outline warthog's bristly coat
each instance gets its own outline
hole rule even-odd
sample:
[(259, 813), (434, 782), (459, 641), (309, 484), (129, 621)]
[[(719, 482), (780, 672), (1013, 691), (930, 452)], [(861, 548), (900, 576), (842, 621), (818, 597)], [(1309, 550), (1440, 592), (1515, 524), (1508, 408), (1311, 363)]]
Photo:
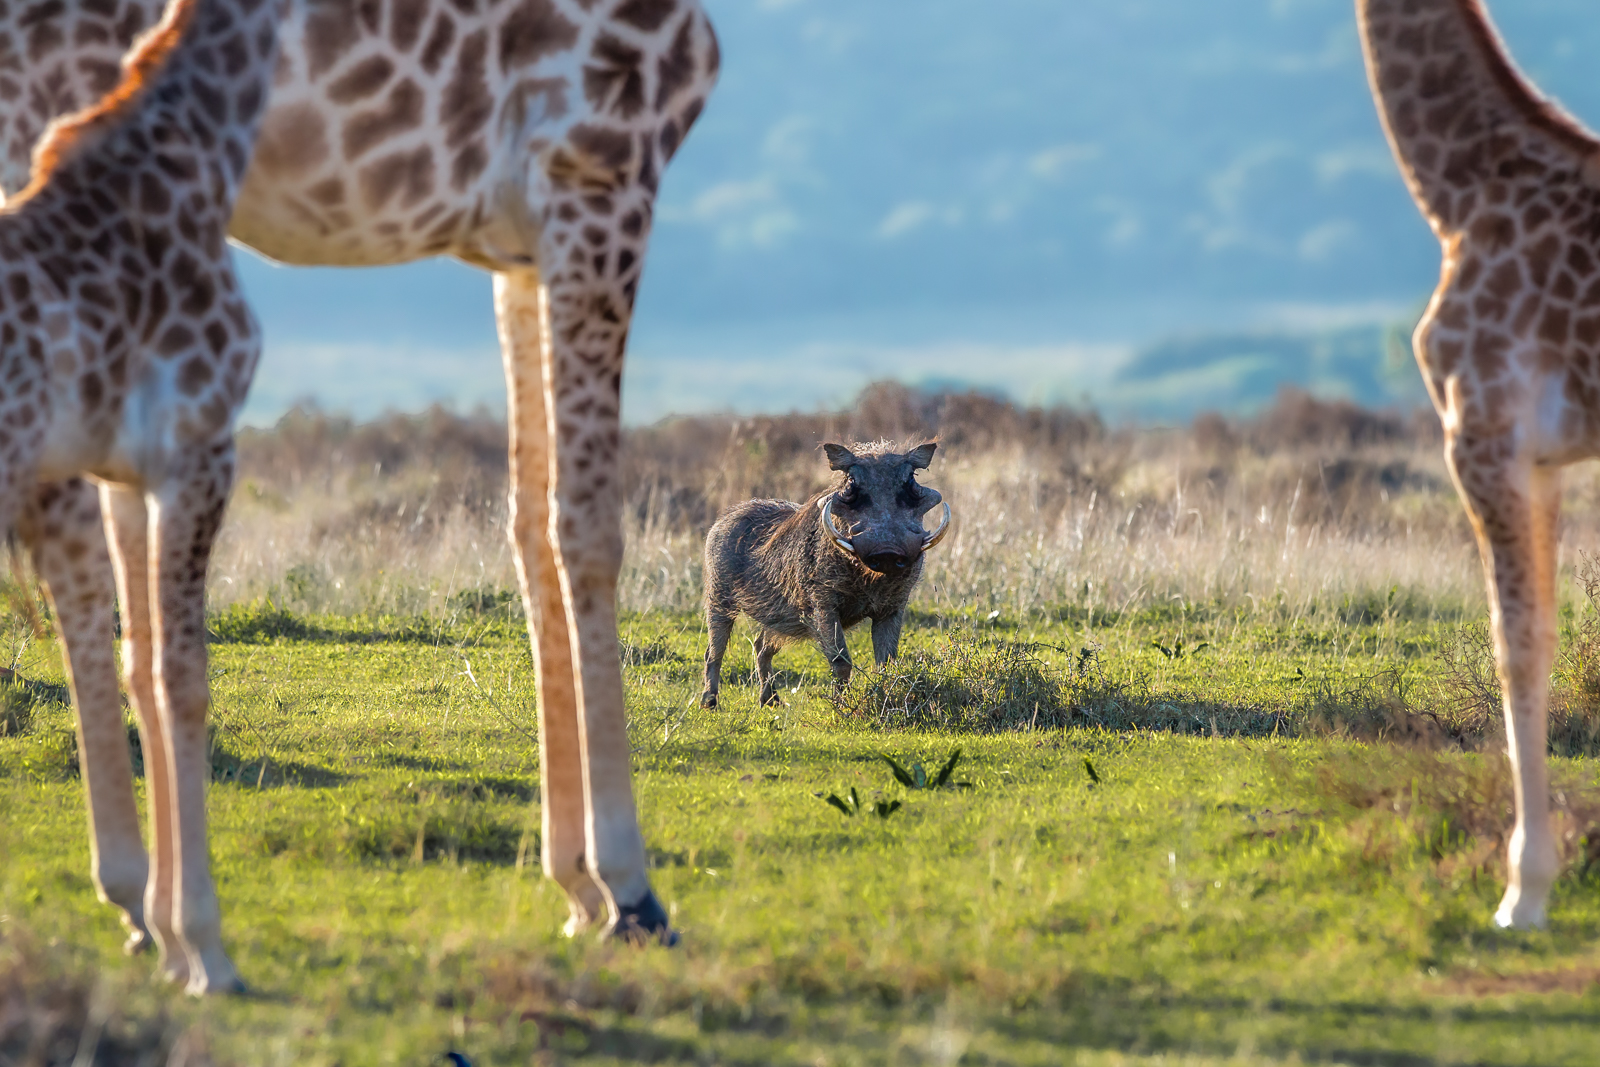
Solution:
[(709, 636), (702, 704), (716, 707), (725, 647), (738, 615), (749, 616), (761, 629), (755, 652), (763, 705), (777, 702), (772, 659), (778, 648), (794, 640), (816, 640), (841, 686), (849, 681), (853, 667), (843, 634), (861, 621), (871, 618), (875, 661), (880, 664), (897, 654), (906, 605), (923, 572), (923, 553), (940, 535), (925, 532), (921, 516), (941, 503), (940, 493), (916, 483), (914, 471), (927, 467), (937, 446), (930, 443), (900, 454), (885, 444), (848, 447), (825, 445), (831, 465), (841, 476), (834, 486), (803, 504), (776, 500), (754, 500), (732, 507), (709, 531), (705, 552), (706, 608)]

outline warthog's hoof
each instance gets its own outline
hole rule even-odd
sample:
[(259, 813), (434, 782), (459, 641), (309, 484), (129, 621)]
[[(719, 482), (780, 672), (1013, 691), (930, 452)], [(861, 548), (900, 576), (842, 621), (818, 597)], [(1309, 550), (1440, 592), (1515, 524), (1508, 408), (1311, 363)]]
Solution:
[(716, 693), (709, 691), (702, 693), (699, 701), (701, 708), (714, 709), (718, 706), (718, 697)]
[(619, 907), (619, 917), (608, 932), (609, 936), (640, 945), (658, 943), (666, 947), (673, 947), (679, 943), (679, 935), (671, 929), (668, 915), (653, 891), (649, 891), (636, 905)]

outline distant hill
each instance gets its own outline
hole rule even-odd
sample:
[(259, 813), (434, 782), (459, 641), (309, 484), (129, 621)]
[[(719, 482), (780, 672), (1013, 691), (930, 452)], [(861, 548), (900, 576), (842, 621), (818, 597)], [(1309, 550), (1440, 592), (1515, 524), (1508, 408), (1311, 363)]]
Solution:
[(1346, 399), (1367, 407), (1414, 407), (1428, 402), (1404, 329), (1397, 327), (1363, 326), (1310, 334), (1203, 335), (1170, 339), (1141, 350), (1116, 373), (1108, 389), (1095, 399), (1109, 412), (1146, 421), (1184, 422), (1205, 409), (1249, 415), (1266, 408), (1285, 386), (1297, 387), (1319, 397)]

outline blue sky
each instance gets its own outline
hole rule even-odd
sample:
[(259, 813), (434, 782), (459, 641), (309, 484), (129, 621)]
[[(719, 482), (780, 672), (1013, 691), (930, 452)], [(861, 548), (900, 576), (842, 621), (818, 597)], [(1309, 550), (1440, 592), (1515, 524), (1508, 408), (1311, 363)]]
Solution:
[[(1368, 99), (1349, 0), (788, 0), (708, 0), (725, 54), (723, 83), (666, 178), (625, 381), (625, 417), (636, 423), (687, 410), (782, 410), (840, 401), (875, 377), (971, 384), (1038, 401), (1095, 397), (1136, 348), (1169, 336), (1208, 331), (1320, 329), (1331, 325), (1404, 319), (1426, 295), (1437, 272), (1437, 248), (1401, 188)], [(365, 270), (277, 268), (251, 260), (245, 281), (267, 327), (268, 347), (248, 416), (266, 422), (302, 396), (361, 415), (444, 400), (463, 407), (504, 403), (486, 275), (448, 261)], [(1490, 5), (1524, 69), (1580, 116), (1600, 122), (1600, 11), (1588, 0), (1497, 0)]]

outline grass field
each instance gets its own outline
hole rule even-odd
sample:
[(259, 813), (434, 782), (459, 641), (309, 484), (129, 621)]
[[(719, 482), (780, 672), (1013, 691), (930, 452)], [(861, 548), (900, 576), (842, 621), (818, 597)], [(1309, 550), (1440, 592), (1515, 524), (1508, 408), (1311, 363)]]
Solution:
[[(1508, 809), (1499, 757), (1415, 744), (1359, 743), (1337, 733), (1388, 699), (1392, 723), (1428, 705), (1456, 623), (1394, 614), (1367, 623), (1285, 628), (1192, 611), (1183, 656), (1174, 655), (1176, 619), (1149, 613), (1087, 625), (927, 617), (908, 634), (908, 656), (1026, 641), (1034, 671), (1058, 690), (1073, 726), (959, 735), (881, 730), (840, 717), (814, 650), (786, 652), (787, 704), (776, 712), (754, 706), (749, 648), (735, 649), (724, 711), (696, 709), (701, 628), (692, 616), (637, 613), (624, 624), (639, 796), (658, 889), (686, 937), (679, 951), (637, 950), (559, 937), (563, 902), (537, 875), (537, 759), (528, 653), (519, 627), (498, 611), (450, 626), (239, 610), (218, 617), (213, 656), (216, 732), (213, 848), (230, 945), (254, 995), (190, 1004), (148, 982), (149, 960), (121, 958), (116, 922), (93, 898), (66, 708), (13, 693), (26, 729), (0, 740), (1, 951), (45, 993), (41, 972), (92, 985), (87, 1006), (132, 1043), (178, 1040), (235, 1063), (423, 1063), (451, 1048), (476, 1062), (913, 1063), (1591, 1063), (1600, 1029), (1600, 884), (1587, 875), (1584, 836), (1600, 790), (1588, 760), (1561, 760), (1556, 772), (1571, 854), (1547, 933), (1507, 934), (1488, 923), (1502, 883), (1495, 845)], [(958, 790), (900, 786), (881, 754), (934, 769), (959, 746)], [(1166, 725), (1166, 732), (1096, 726), (1113, 708)], [(46, 681), (57, 668), (42, 644), (22, 654), (23, 674)], [(855, 789), (866, 810), (847, 818), (823, 799)], [(1077, 663), (1092, 642), (1101, 672), (1086, 684)], [(878, 800), (903, 804), (885, 819), (871, 811)]]
[[(1554, 801), (1566, 867), (1545, 933), (1494, 930), (1511, 807), (1476, 562), (1426, 423), (1290, 397), (1260, 418), (1133, 434), (1066, 412), (1020, 412), (987, 399), (889, 395), (841, 416), (675, 423), (631, 436), (623, 649), (637, 791), (656, 887), (685, 937), (675, 952), (562, 939), (563, 900), (538, 874), (538, 754), (531, 664), (499, 527), (503, 429), (439, 414), (360, 427), (305, 415), (245, 441), (244, 476), (214, 573), (212, 846), (228, 943), (253, 995), (194, 1003), (150, 981), (150, 959), (124, 959), (112, 910), (94, 901), (72, 729), (55, 648), (0, 614), (0, 659), (25, 679), (0, 693), (0, 1063), (428, 1064), (456, 1049), (474, 1064), (673, 1062), (704, 1064), (1589, 1064), (1600, 1036), (1600, 569), (1586, 560), (1600, 483), (1574, 478), (1563, 545), (1563, 647), (1553, 690)], [(735, 634), (720, 711), (700, 710), (699, 539), (720, 505), (755, 494), (798, 498), (817, 482), (816, 441), (874, 435), (940, 433), (945, 444), (926, 480), (953, 501), (957, 518), (917, 597), (901, 660), (833, 699), (819, 654), (798, 646), (780, 655), (785, 706), (757, 708), (746, 631)], [(949, 788), (909, 788), (883, 757), (931, 775), (960, 749)], [(867, 633), (851, 636), (857, 664), (870, 663)]]

